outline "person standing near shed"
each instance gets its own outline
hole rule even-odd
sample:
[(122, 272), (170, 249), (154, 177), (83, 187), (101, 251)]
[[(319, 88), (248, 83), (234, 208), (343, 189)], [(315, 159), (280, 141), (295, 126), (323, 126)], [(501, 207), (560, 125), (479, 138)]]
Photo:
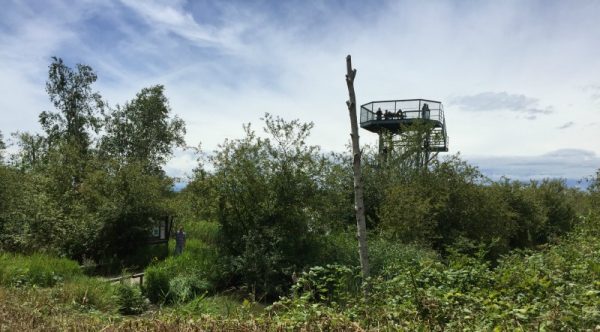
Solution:
[(184, 247), (185, 247), (186, 235), (183, 229), (183, 227), (180, 227), (175, 235), (176, 246), (175, 249), (175, 255), (179, 255), (182, 254)]

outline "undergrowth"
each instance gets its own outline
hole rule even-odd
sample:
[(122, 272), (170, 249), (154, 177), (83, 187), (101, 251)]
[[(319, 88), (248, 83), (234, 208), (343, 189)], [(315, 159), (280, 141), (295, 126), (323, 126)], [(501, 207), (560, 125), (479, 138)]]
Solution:
[[(424, 331), (497, 331), (528, 330), (559, 331), (600, 330), (600, 217), (590, 215), (580, 219), (577, 228), (570, 234), (552, 244), (533, 250), (514, 251), (493, 263), (486, 259), (486, 249), (482, 247), (477, 251), (464, 242), (448, 249), (448, 255), (443, 258), (426, 250), (390, 244), (387, 250), (389, 259), (377, 263), (374, 277), (364, 284), (357, 267), (335, 264), (314, 267), (300, 274), (289, 294), (265, 309), (256, 302), (233, 295), (212, 295), (210, 287), (198, 287), (209, 278), (210, 258), (194, 267), (195, 253), (206, 253), (195, 244), (183, 255), (153, 265), (150, 270), (163, 271), (164, 297), (157, 302), (163, 305), (171, 295), (170, 305), (153, 307), (142, 313), (145, 303), (138, 290), (127, 286), (115, 286), (82, 276), (73, 277), (50, 288), (16, 287), (11, 282), (0, 287), (0, 330), (29, 330), (42, 328), (49, 331), (74, 330), (169, 330), (186, 331), (202, 330), (277, 331), (281, 330), (378, 331), (417, 330)], [(374, 243), (375, 251), (385, 252), (384, 241)], [(145, 292), (150, 295), (148, 287), (154, 282), (147, 282)], [(119, 314), (138, 314), (131, 318)], [(185, 281), (196, 276), (196, 281)]]
[(62, 258), (57, 258), (49, 255), (37, 253), (29, 256), (7, 253), (0, 253), (0, 285), (13, 287), (30, 286), (51, 287), (61, 282), (70, 280), (83, 275), (83, 274), (77, 263), (71, 260)]

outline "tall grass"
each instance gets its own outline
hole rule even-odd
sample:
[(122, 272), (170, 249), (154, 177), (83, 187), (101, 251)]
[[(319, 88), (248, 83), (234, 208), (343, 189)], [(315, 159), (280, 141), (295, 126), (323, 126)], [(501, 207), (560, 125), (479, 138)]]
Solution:
[(38, 253), (28, 256), (6, 253), (0, 253), (0, 285), (17, 287), (22, 286), (33, 285), (43, 287), (51, 287), (60, 282), (66, 281), (84, 275), (76, 262), (68, 259), (55, 257)]
[(80, 311), (93, 311), (95, 310), (108, 313), (115, 313), (117, 309), (117, 305), (115, 301), (115, 286), (110, 283), (100, 279), (81, 276), (64, 283), (60, 287), (54, 288), (53, 296), (61, 303), (69, 304)]
[(196, 239), (207, 245), (212, 246), (216, 245), (218, 239), (218, 233), (220, 225), (216, 222), (204, 221), (187, 221), (182, 224), (185, 231), (188, 239)]
[[(199, 222), (187, 222), (184, 226), (186, 234), (186, 244), (183, 254), (176, 256), (171, 256), (162, 261), (156, 261), (145, 270), (145, 281), (144, 285), (146, 296), (154, 303), (164, 304), (169, 303), (184, 303), (198, 296), (214, 292), (214, 281), (219, 279), (219, 262), (215, 246), (219, 224), (203, 221)], [(170, 241), (169, 253), (174, 253), (174, 241)]]

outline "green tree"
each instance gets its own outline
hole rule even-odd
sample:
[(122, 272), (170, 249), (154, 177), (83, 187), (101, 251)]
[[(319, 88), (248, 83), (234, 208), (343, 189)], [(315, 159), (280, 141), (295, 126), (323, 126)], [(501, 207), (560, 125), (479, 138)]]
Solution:
[(35, 251), (48, 251), (60, 254), (64, 243), (74, 234), (69, 231), (69, 220), (65, 216), (55, 200), (47, 194), (45, 189), (48, 185), (48, 178), (40, 174), (32, 172), (22, 172), (12, 167), (0, 166), (0, 248), (6, 250), (29, 253)]
[(49, 67), (49, 73), (46, 90), (57, 112), (51, 112), (45, 111), (40, 114), (40, 122), (47, 135), (51, 146), (57, 139), (65, 139), (72, 144), (76, 144), (85, 153), (91, 143), (90, 130), (98, 132), (101, 126), (101, 120), (98, 113), (103, 111), (104, 104), (99, 93), (92, 90), (92, 84), (97, 80), (97, 76), (91, 67), (77, 63), (76, 71), (66, 66), (61, 58), (54, 57)]
[(514, 231), (509, 207), (503, 197), (490, 190), (490, 182), (474, 167), (463, 161), (457, 155), (442, 161), (433, 161), (428, 168), (408, 172), (405, 176), (391, 177), (385, 188), (378, 214), (381, 220), (381, 228), (388, 236), (407, 242), (417, 242), (431, 245), (440, 250), (463, 238), (492, 246), (495, 253), (506, 251), (509, 246), (508, 242)]
[(599, 168), (596, 172), (595, 176), (596, 177), (591, 179), (588, 189), (589, 195), (589, 199), (591, 208), (597, 210), (595, 211), (600, 211), (600, 170)]
[(86, 65), (77, 64), (76, 71), (65, 65), (62, 59), (54, 57), (49, 67), (49, 74), (46, 89), (51, 101), (56, 108), (55, 112), (45, 111), (40, 114), (39, 120), (47, 136), (48, 150), (55, 154), (55, 158), (49, 161), (59, 161), (53, 166), (62, 168), (66, 171), (61, 171), (63, 184), (59, 187), (76, 192), (83, 179), (92, 139), (92, 133), (98, 133), (101, 127), (101, 120), (100, 116), (103, 111), (104, 104), (99, 93), (92, 91), (92, 84), (98, 79), (92, 68)]
[(17, 146), (19, 149), (13, 156), (13, 163), (20, 169), (24, 171), (36, 169), (42, 166), (47, 162), (48, 152), (47, 140), (46, 137), (36, 134), (32, 134), (25, 132), (17, 132), (12, 134)]
[(176, 196), (174, 203), (179, 215), (189, 220), (216, 220), (217, 210), (217, 196), (215, 189), (214, 181), (216, 180), (214, 175), (209, 172), (205, 169), (202, 153), (198, 147), (197, 152), (201, 156), (198, 160), (198, 165), (193, 171), (192, 177), (186, 187), (182, 189), (180, 193)]
[(265, 118), (267, 139), (258, 138), (248, 125), (244, 127), (246, 135), (243, 139), (225, 141), (211, 159), (215, 169), (214, 182), (218, 205), (217, 218), (221, 226), (221, 250), (228, 265), (233, 279), (258, 293), (271, 296), (282, 294), (291, 282), (291, 276), (294, 271), (299, 271), (313, 258), (311, 245), (314, 234), (310, 227), (312, 217), (319, 214), (314, 210), (318, 189), (317, 182), (321, 175), (323, 162), (317, 147), (307, 146), (305, 140), (309, 135), (312, 123), (301, 123), (297, 120), (287, 122), (279, 118), (274, 118), (267, 114)]
[(1, 130), (0, 132), (0, 165), (3, 163), (4, 159), (4, 154), (6, 147), (6, 145), (3, 140), (3, 136)]
[(503, 200), (507, 205), (508, 212), (504, 227), (510, 230), (510, 247), (515, 248), (530, 247), (539, 243), (537, 238), (542, 232), (547, 220), (542, 202), (536, 198), (536, 193), (532, 187), (518, 181), (511, 181), (508, 179), (503, 179), (493, 183), (488, 189)]
[(348, 155), (335, 153), (331, 153), (322, 160), (323, 163), (320, 177), (316, 178), (318, 187), (318, 198), (314, 202), (314, 207), (319, 215), (312, 218), (311, 229), (315, 229), (321, 234), (328, 235), (333, 232), (349, 230), (355, 231), (354, 198), (353, 187), (352, 162)]
[(171, 119), (171, 111), (162, 84), (150, 87), (142, 89), (133, 100), (127, 103), (122, 107), (117, 107), (106, 119), (106, 134), (101, 141), (101, 145), (103, 152), (125, 163), (131, 161), (143, 162), (147, 163), (149, 168), (157, 172), (173, 151), (174, 147), (185, 145), (184, 137), (185, 131), (185, 122), (176, 116)]
[(531, 187), (544, 209), (546, 220), (544, 227), (537, 235), (537, 242), (540, 243), (546, 242), (550, 237), (564, 234), (570, 230), (573, 226), (576, 216), (573, 201), (573, 197), (568, 189), (564, 180), (552, 179), (545, 179), (540, 182), (535, 181), (531, 183)]
[(171, 213), (167, 201), (171, 193), (172, 180), (165, 177), (160, 177), (145, 171), (145, 163), (133, 162), (123, 166), (115, 160), (109, 161), (102, 160), (100, 165), (90, 170), (85, 182), (80, 187), (80, 201), (92, 215), (98, 216), (101, 222), (96, 231), (97, 237), (93, 244), (94, 252), (89, 253), (99, 259), (115, 256), (120, 259), (126, 259), (144, 246), (153, 225), (152, 220), (157, 220)]

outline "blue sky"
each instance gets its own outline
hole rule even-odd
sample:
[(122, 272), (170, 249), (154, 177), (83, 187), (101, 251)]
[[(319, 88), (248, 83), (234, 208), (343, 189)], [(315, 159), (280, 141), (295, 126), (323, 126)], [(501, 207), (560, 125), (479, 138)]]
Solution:
[[(133, 0), (79, 1), (3, 1), (0, 17), (0, 129), (5, 137), (16, 130), (38, 132), (37, 115), (52, 108), (43, 89), (51, 56), (60, 56), (69, 64), (83, 63), (91, 65), (100, 77), (95, 87), (113, 107), (130, 99), (143, 87), (164, 83), (173, 111), (187, 122), (187, 144), (194, 146), (201, 142), (204, 150), (211, 152), (225, 139), (242, 135), (242, 123), (251, 122), (258, 128), (260, 117), (266, 112), (316, 123), (310, 143), (320, 145), (326, 150), (343, 151), (348, 141), (349, 123), (346, 109), (345, 56), (351, 53), (357, 70), (356, 87), (358, 103), (387, 99), (426, 98), (444, 102), (450, 140), (450, 153), (459, 153), (490, 177), (506, 176), (517, 179), (556, 177), (577, 179), (594, 174), (600, 163), (600, 1), (307, 1), (137, 1)], [(190, 152), (179, 151), (167, 166), (168, 173), (181, 176), (193, 168), (196, 160)], [(376, 136), (365, 131), (361, 137), (363, 143), (375, 144)]]

